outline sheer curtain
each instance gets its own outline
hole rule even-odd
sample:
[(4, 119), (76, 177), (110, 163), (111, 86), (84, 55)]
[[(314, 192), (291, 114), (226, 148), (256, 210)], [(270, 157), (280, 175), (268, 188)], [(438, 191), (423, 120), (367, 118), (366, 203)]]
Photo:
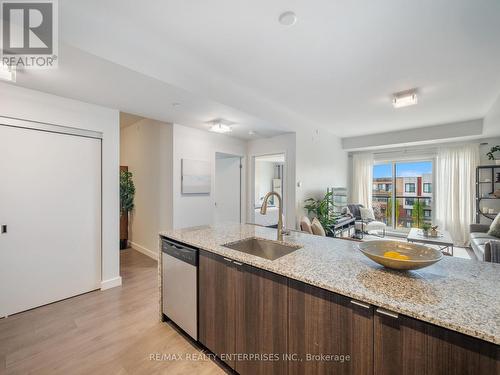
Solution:
[(435, 194), (436, 222), (440, 228), (449, 232), (456, 245), (463, 246), (468, 244), (469, 240), (469, 225), (473, 222), (475, 202), (474, 200), (475, 184), (475, 170), (479, 163), (479, 144), (473, 144), (439, 148), (436, 160), (436, 185)]
[(373, 154), (369, 153), (362, 153), (360, 154), (353, 154), (353, 160), (351, 198), (353, 204), (359, 203), (368, 208), (372, 208), (372, 188), (373, 180), (372, 182), (373, 168)]

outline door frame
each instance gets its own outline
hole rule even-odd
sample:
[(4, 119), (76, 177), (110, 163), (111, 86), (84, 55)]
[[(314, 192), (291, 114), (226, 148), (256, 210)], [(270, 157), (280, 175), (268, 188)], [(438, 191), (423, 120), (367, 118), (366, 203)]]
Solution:
[[(288, 194), (289, 196), (288, 187), (288, 154), (286, 150), (282, 150), (284, 151), (268, 152), (269, 153), (255, 154), (251, 155), (250, 180), (251, 183), (249, 195), (250, 199), (249, 198), (250, 219), (252, 224), (255, 224), (255, 168), (256, 158), (261, 157), (276, 155), (284, 155), (284, 162), (282, 182), (282, 189), (283, 193), (282, 202), (283, 207), (282, 207), (284, 216), (286, 221), (288, 202)], [(290, 227), (290, 223), (286, 223), (287, 226)]]

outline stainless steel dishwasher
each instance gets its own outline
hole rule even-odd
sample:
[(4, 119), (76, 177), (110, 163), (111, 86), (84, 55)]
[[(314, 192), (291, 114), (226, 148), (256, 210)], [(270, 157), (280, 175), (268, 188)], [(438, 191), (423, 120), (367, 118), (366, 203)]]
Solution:
[(163, 304), (162, 309), (167, 318), (171, 320), (190, 336), (197, 341), (197, 282), (198, 250), (164, 238), (162, 240), (163, 264), (163, 282), (162, 286), (163, 292)]

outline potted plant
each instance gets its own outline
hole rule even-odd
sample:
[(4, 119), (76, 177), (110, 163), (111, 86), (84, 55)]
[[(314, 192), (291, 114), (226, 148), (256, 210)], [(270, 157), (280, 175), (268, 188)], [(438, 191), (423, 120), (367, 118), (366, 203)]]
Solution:
[(128, 241), (129, 213), (133, 210), (134, 206), (134, 202), (135, 188), (132, 178), (133, 174), (123, 169), (120, 173), (120, 249), (124, 249), (128, 247)]
[(500, 145), (495, 145), (497, 146), (493, 146), (490, 150), (486, 155), (487, 155), (489, 160), (494, 160), (496, 164), (500, 164), (500, 159), (497, 159), (495, 160), (494, 153), (496, 152), (500, 152)]
[(333, 192), (330, 191), (326, 193), (324, 197), (320, 199), (310, 198), (306, 199), (304, 208), (306, 209), (309, 215), (313, 214), (319, 220), (328, 236), (329, 235), (333, 234), (333, 225), (336, 223), (338, 215), (336, 215), (334, 211)]
[(428, 236), (429, 232), (429, 231), (431, 228), (431, 224), (424, 222), (421, 226), (422, 231), (424, 236)]

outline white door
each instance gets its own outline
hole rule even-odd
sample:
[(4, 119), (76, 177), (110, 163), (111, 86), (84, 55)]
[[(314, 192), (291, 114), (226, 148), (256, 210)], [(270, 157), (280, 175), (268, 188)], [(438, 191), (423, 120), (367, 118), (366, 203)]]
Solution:
[(240, 165), (241, 161), (241, 157), (225, 157), (221, 158), (216, 158), (215, 187), (215, 223), (228, 222), (240, 222), (241, 196), (240, 176), (241, 170)]
[(0, 233), (0, 316), (5, 316), (100, 288), (101, 265), (101, 140), (90, 138), (0, 125), (0, 225), (5, 225), (6, 233)]

